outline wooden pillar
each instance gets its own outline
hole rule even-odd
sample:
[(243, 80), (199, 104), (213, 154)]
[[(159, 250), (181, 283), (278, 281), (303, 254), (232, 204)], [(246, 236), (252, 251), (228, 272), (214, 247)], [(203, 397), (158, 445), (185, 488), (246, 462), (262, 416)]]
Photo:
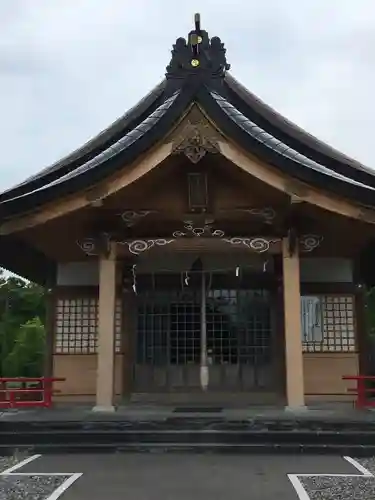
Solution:
[(304, 390), (303, 356), (302, 347), (301, 320), (300, 272), (298, 241), (295, 245), (294, 251), (290, 253), (290, 245), (289, 238), (284, 238), (282, 244), (283, 279), (284, 305), (285, 345), (286, 381), (287, 410), (294, 410), (305, 409)]
[(46, 335), (45, 353), (44, 364), (44, 377), (53, 377), (53, 359), (55, 338), (56, 318), (56, 298), (52, 290), (47, 288), (45, 301), (46, 305), (45, 329)]
[(109, 252), (99, 257), (99, 303), (98, 336), (97, 368), (96, 391), (96, 405), (93, 411), (106, 411), (111, 412), (115, 410), (114, 403), (114, 381), (115, 359), (115, 319), (116, 297), (116, 244), (111, 242)]
[(129, 290), (125, 290), (123, 295), (122, 324), (122, 342), (123, 364), (123, 371), (122, 396), (126, 398), (130, 398), (132, 387), (132, 368), (134, 360), (131, 353), (135, 352), (134, 345), (136, 329), (135, 325), (136, 319), (135, 315), (136, 313), (136, 307), (135, 294)]
[(355, 311), (354, 316), (355, 322), (356, 350), (358, 353), (358, 371), (360, 375), (372, 375), (372, 369), (370, 360), (372, 360), (372, 351), (373, 347), (367, 330), (366, 305), (366, 289), (363, 282), (360, 263), (360, 259), (358, 258), (353, 259), (354, 267), (353, 280), (356, 286), (355, 297)]
[(44, 377), (53, 377), (53, 360), (55, 341), (56, 319), (56, 299), (54, 291), (56, 284), (57, 271), (54, 267), (50, 272), (45, 285), (45, 302), (46, 306), (45, 323), (46, 344), (45, 345), (44, 370)]
[(372, 375), (371, 371), (371, 367), (369, 362), (372, 348), (367, 331), (366, 316), (366, 308), (365, 289), (361, 284), (357, 284), (357, 288), (355, 296), (355, 323), (356, 327), (355, 331), (356, 339), (356, 349), (358, 352), (358, 370), (360, 375)]

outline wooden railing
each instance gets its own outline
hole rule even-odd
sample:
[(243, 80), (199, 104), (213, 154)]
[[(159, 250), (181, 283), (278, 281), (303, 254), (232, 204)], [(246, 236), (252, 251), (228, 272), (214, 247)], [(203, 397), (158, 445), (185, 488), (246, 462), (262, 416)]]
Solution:
[(370, 399), (369, 395), (372, 393), (375, 393), (375, 388), (367, 387), (367, 381), (375, 381), (375, 376), (356, 375), (358, 376), (343, 376), (342, 378), (343, 380), (354, 381), (356, 382), (356, 387), (351, 388), (347, 389), (348, 392), (355, 393), (356, 397), (356, 402), (355, 404), (356, 408), (361, 409), (371, 407), (375, 407), (375, 399)]
[(47, 408), (51, 407), (53, 394), (58, 393), (58, 390), (54, 390), (53, 385), (56, 382), (62, 382), (66, 380), (63, 378), (42, 377), (38, 378), (6, 378), (0, 378), (0, 408), (38, 407), (43, 407)]

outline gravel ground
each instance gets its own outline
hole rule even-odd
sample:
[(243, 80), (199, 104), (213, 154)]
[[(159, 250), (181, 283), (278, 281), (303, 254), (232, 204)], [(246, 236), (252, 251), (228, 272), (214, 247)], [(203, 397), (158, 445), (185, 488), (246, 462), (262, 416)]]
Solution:
[[(70, 476), (40, 476), (36, 475), (24, 476), (16, 476), (16, 470), (14, 474), (0, 476), (0, 500), (44, 500)], [(18, 463), (26, 458), (26, 455), (17, 455), (10, 457), (0, 457), (0, 473)], [(22, 468), (18, 471), (22, 473)]]
[(323, 477), (321, 478), (300, 478), (300, 479), (308, 494), (311, 500), (374, 500), (375, 496), (375, 478), (363, 477), (365, 478), (345, 478)]
[(0, 477), (0, 500), (45, 500), (48, 496), (52, 494), (54, 490), (62, 484), (69, 476), (15, 476), (10, 475)]
[(355, 460), (359, 463), (375, 476), (375, 457), (371, 457), (373, 458), (355, 458)]
[(17, 463), (23, 460), (28, 457), (24, 454), (21, 455), (7, 456), (6, 457), (0, 456), (0, 473), (13, 466)]
[[(331, 477), (300, 477), (301, 482), (305, 488), (311, 500), (375, 500), (375, 478), (367, 477)], [(373, 474), (375, 474), (375, 458), (369, 458), (367, 459), (361, 458), (355, 460), (359, 463)], [(354, 469), (352, 474), (358, 474)]]

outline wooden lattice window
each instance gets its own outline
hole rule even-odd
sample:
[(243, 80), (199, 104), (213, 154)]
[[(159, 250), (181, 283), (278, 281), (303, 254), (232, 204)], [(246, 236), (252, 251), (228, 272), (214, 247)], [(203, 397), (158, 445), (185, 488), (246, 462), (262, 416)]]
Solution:
[(355, 303), (354, 296), (350, 295), (340, 295), (332, 296), (321, 295), (317, 296), (307, 296), (301, 297), (301, 325), (303, 350), (306, 352), (352, 352), (356, 350), (355, 333)]
[[(94, 297), (90, 298), (66, 298), (57, 300), (56, 311), (56, 326), (55, 353), (60, 354), (93, 354), (97, 353), (98, 306), (98, 299)], [(122, 304), (121, 299), (116, 299), (115, 322), (115, 350), (117, 353), (121, 352), (122, 346)]]
[(97, 346), (97, 336), (98, 302), (96, 298), (65, 298), (57, 300), (55, 352), (66, 354), (82, 354), (95, 353)]

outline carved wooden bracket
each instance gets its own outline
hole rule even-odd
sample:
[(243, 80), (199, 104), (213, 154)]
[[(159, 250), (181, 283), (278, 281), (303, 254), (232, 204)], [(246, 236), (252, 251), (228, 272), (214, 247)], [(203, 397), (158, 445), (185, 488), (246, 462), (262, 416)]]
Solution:
[(179, 154), (183, 153), (192, 163), (196, 164), (208, 153), (219, 153), (218, 136), (207, 122), (202, 120), (202, 121), (195, 123), (187, 122), (179, 135), (174, 138), (173, 145), (172, 154)]
[[(281, 243), (281, 237), (277, 236), (246, 236), (248, 237), (226, 235), (222, 229), (215, 229), (213, 226), (214, 220), (207, 219), (197, 226), (192, 220), (183, 221), (183, 227), (179, 230), (174, 231), (168, 238), (164, 238), (157, 237), (123, 241), (115, 239), (112, 240), (109, 234), (102, 233), (99, 238), (94, 238), (90, 237), (77, 241), (77, 244), (86, 255), (109, 255), (112, 245), (118, 244), (127, 246), (130, 253), (137, 256), (154, 247), (169, 245), (180, 238), (203, 237), (217, 238), (226, 243), (235, 246), (243, 246), (257, 253), (261, 253), (268, 252), (273, 244)], [(299, 236), (293, 229), (288, 232), (290, 255), (293, 255), (298, 248), (299, 242), (299, 250), (303, 253), (307, 253), (311, 252), (321, 244), (323, 237), (315, 234), (306, 234)]]

